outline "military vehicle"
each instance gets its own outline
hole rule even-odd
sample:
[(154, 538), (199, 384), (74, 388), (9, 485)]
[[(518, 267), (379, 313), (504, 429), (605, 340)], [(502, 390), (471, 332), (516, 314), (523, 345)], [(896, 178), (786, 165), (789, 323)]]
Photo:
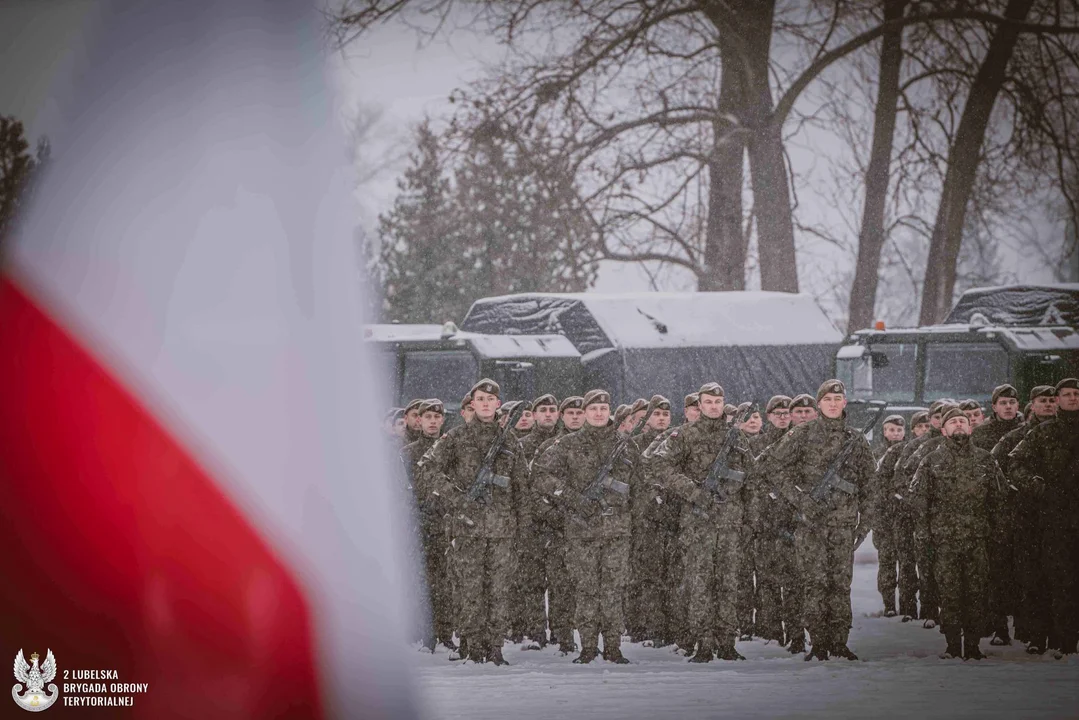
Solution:
[(988, 406), (993, 388), (1005, 382), (1015, 386), (1024, 402), (1033, 386), (1054, 383), (1067, 376), (1079, 376), (1079, 284), (1018, 285), (972, 289), (964, 292), (944, 322), (933, 326), (887, 329), (879, 322), (875, 328), (854, 332), (836, 354), (835, 375), (845, 382), (850, 398), (863, 401), (883, 400), (907, 415), (939, 398), (974, 399)]

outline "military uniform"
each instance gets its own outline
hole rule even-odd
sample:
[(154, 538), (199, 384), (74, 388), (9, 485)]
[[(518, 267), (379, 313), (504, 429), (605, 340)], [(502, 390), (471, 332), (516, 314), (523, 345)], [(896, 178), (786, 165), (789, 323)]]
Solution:
[[(545, 599), (548, 583), (548, 547), (555, 529), (551, 526), (547, 515), (537, 503), (538, 497), (532, 492), (525, 499), (525, 505), (520, 511), (530, 513), (529, 522), (518, 527), (518, 569), (513, 633), (515, 637), (526, 636), (532, 639), (533, 643), (527, 647), (534, 650), (542, 647), (547, 643)], [(521, 440), (521, 449), (526, 462), (530, 466), (541, 446), (559, 433), (559, 426), (544, 427), (538, 423)], [(533, 413), (541, 406), (558, 404), (552, 395), (544, 395), (532, 402)]]
[[(990, 632), (988, 558), (989, 538), (994, 531), (993, 522), (1006, 495), (1004, 479), (988, 452), (972, 445), (967, 434), (957, 433), (941, 441), (919, 464), (909, 490), (911, 502), (916, 506), (916, 516), (925, 536), (932, 538), (934, 574), (939, 583), (941, 627), (948, 644), (947, 655), (980, 660), (979, 640)], [(953, 417), (965, 417), (958, 408), (950, 408), (944, 416), (944, 422)], [(960, 648), (960, 638), (966, 645)]]
[[(700, 419), (685, 429), (672, 432), (655, 451), (652, 462), (653, 472), (664, 489), (678, 496), (682, 502), (679, 537), (684, 563), (683, 581), (681, 591), (686, 601), (688, 629), (698, 646), (693, 661), (708, 662), (715, 656), (724, 659), (742, 658), (734, 648), (738, 626), (736, 600), (741, 543), (745, 530), (745, 513), (748, 496), (744, 482), (721, 481), (723, 496), (717, 496), (702, 485), (731, 428), (725, 417), (713, 418), (702, 415)], [(743, 434), (736, 430), (737, 435), (729, 459), (729, 469), (746, 473), (752, 469), (753, 457)], [(722, 389), (714, 382), (701, 387), (699, 394), (723, 395)]]
[[(533, 467), (536, 487), (556, 504), (564, 518), (565, 535), (568, 544), (567, 563), (576, 583), (576, 605), (575, 622), (581, 637), (581, 654), (574, 662), (588, 663), (598, 655), (598, 641), (601, 633), (604, 641), (603, 657), (612, 662), (625, 662), (620, 650), (622, 630), (624, 626), (623, 606), (625, 587), (629, 578), (629, 560), (631, 525), (630, 495), (605, 488), (599, 503), (584, 496), (596, 480), (600, 470), (620, 440), (616, 426), (594, 427), (586, 423), (581, 429), (556, 440), (552, 447), (538, 458)], [(630, 484), (633, 465), (627, 447), (614, 464), (610, 477), (613, 481)], [(609, 404), (609, 394), (592, 390), (585, 398), (585, 407), (593, 402)]]
[[(897, 477), (896, 469), (905, 448), (913, 440), (906, 440), (889, 447), (878, 464), (876, 475), (876, 519), (874, 527), (874, 544), (878, 551), (879, 559), (877, 585), (883, 601), (886, 615), (895, 614), (896, 610), (906, 620), (917, 616), (918, 577), (914, 544), (914, 511), (906, 504), (909, 483), (903, 483), (902, 476)], [(896, 604), (896, 592), (898, 588), (898, 610)]]
[[(846, 426), (844, 417), (833, 419), (822, 415), (793, 429), (773, 447), (777, 489), (804, 520), (798, 523), (794, 536), (794, 547), (804, 588), (804, 620), (813, 645), (812, 657), (827, 659), (832, 652), (843, 657), (855, 658), (846, 645), (852, 617), (850, 597), (856, 529), (860, 523), (872, 528), (872, 480), (875, 468), (869, 443), (855, 430)], [(818, 504), (809, 495), (848, 441), (853, 442), (852, 450), (840, 470), (844, 485), (831, 491), (826, 503)], [(817, 403), (826, 394), (846, 392), (841, 382), (830, 379), (818, 390)]]
[(436, 643), (440, 641), (448, 647), (453, 647), (452, 639), (454, 623), (452, 588), (447, 566), (446, 554), (450, 546), (446, 533), (445, 508), (440, 497), (426, 491), (417, 471), (419, 462), (423, 456), (435, 443), (438, 438), (421, 435), (420, 439), (404, 447), (401, 451), (401, 460), (410, 479), (410, 485), (416, 502), (418, 539), (422, 550), (422, 563), (428, 602), (427, 609), (430, 614), (430, 631), (424, 639), (425, 645), (433, 651)]
[[(971, 440), (974, 445), (990, 452), (1005, 434), (1015, 429), (1024, 421), (1020, 416), (1009, 420), (1004, 420), (993, 414), (988, 420), (972, 431)], [(996, 404), (1001, 397), (1018, 398), (1017, 390), (1010, 385), (1005, 384), (997, 387), (993, 391), (991, 404)]]
[[(461, 635), (468, 643), (469, 658), (478, 661), (489, 660), (497, 664), (504, 663), (501, 652), (502, 643), (510, 628), (512, 595), (517, 559), (514, 543), (517, 532), (518, 509), (524, 501), (528, 478), (527, 466), (517, 440), (508, 441), (494, 461), (493, 473), (510, 478), (508, 488), (489, 485), (480, 500), (471, 500), (468, 496), (487, 453), (501, 431), (496, 422), (482, 422), (478, 415), (472, 422), (452, 429), (427, 451), (420, 462), (420, 476), (432, 495), (437, 495), (448, 507), (456, 604), (460, 614), (456, 624)], [(473, 388), (473, 397), (478, 390), (498, 395), (498, 386), (493, 381), (483, 380)]]
[[(1074, 654), (1079, 633), (1079, 580), (1076, 568), (1079, 563), (1079, 423), (1079, 411), (1058, 410), (1056, 418), (1038, 424), (1009, 455), (1013, 482), (1024, 495), (1029, 494), (1036, 498), (1039, 512), (1034, 529), (1040, 531), (1040, 537), (1034, 536), (1040, 551), (1040, 576), (1031, 584), (1034, 594), (1028, 607), (1024, 603), (1024, 612), (1029, 612), (1029, 632), (1032, 652), (1048, 648)], [(1071, 377), (1055, 386), (1057, 390), (1079, 387), (1079, 381)]]

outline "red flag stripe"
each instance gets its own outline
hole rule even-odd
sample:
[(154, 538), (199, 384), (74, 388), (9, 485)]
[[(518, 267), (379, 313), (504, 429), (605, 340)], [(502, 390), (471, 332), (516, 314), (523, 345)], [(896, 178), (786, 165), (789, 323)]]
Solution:
[(0, 615), (5, 650), (54, 651), (59, 670), (116, 669), (121, 682), (149, 683), (148, 693), (135, 698), (133, 717), (321, 717), (323, 705), (315, 667), (315, 651), (309, 606), (295, 577), (203, 467), (121, 383), (19, 285), (7, 275), (0, 280), (0, 472), (7, 521), (0, 526), (3, 611)]

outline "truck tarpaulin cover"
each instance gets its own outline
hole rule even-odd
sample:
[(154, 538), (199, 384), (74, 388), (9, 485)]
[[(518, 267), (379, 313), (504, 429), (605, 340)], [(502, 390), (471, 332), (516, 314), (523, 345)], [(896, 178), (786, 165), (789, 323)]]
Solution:
[(974, 315), (980, 313), (989, 323), (1008, 326), (1079, 326), (1079, 284), (1059, 284), (1055, 285), (1023, 285), (981, 288), (965, 291), (946, 320), (946, 324), (970, 324)]
[(528, 294), (481, 299), (474, 304), (462, 324), (462, 329), (474, 332), (517, 334), (559, 333), (567, 336), (582, 354), (588, 377), (612, 391), (620, 401), (660, 393), (675, 401), (711, 379), (723, 384), (731, 400), (764, 400), (776, 393), (812, 392), (830, 373), (832, 359), (842, 338), (810, 296), (769, 292), (730, 292), (726, 293)]

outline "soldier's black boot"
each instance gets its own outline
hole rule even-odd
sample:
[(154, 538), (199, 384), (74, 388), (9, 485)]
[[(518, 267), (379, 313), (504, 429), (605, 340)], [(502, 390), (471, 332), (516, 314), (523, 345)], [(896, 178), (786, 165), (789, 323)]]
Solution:
[(964, 632), (964, 649), (963, 656), (964, 660), (980, 660), (985, 658), (985, 655), (981, 652), (979, 647), (980, 639), (974, 633)]
[(510, 665), (503, 657), (501, 647), (496, 645), (491, 647), (487, 654), (487, 661), (497, 666)]
[(469, 654), (467, 638), (461, 638), (456, 650), (452, 651), (449, 656), (449, 660), (454, 661), (464, 660), (467, 659)]
[(942, 659), (953, 659), (962, 657), (962, 641), (961, 630), (957, 628), (945, 627), (944, 632), (947, 644), (945, 651), (939, 657)]
[(858, 660), (858, 656), (850, 650), (845, 643), (836, 643), (831, 649), (831, 654), (836, 657), (854, 661)]
[(630, 664), (629, 660), (623, 656), (619, 645), (615, 645), (612, 647), (605, 647), (602, 657), (605, 661), (617, 664)]
[(830, 652), (827, 641), (822, 640), (820, 641), (814, 641), (809, 652), (805, 656), (804, 660), (809, 661), (813, 660), (826, 661), (830, 659), (829, 650)]
[(1012, 643), (1007, 626), (1006, 624), (1003, 626), (998, 628), (994, 631), (993, 636), (990, 641), (990, 645), (995, 646), (1010, 646)]
[(711, 637), (702, 637), (697, 644), (696, 652), (689, 658), (688, 662), (695, 663), (706, 663), (711, 662), (715, 655), (715, 644)]
[(583, 648), (579, 656), (572, 661), (575, 664), (588, 664), (595, 660), (598, 655), (598, 652), (596, 648)]
[(800, 631), (792, 637), (788, 649), (791, 654), (798, 654), (806, 652), (804, 633)]
[(735, 646), (734, 637), (723, 639), (718, 645), (715, 654), (717, 659), (722, 660), (746, 660), (736, 649)]

